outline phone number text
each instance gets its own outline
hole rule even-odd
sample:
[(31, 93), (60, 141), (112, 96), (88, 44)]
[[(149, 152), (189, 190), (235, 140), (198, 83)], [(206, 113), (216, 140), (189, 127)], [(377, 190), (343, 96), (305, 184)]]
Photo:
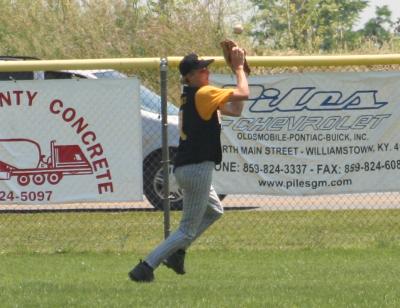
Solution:
[(400, 170), (400, 160), (387, 160), (385, 161), (368, 161), (360, 163), (356, 163), (348, 164), (345, 165), (344, 168), (345, 173), (360, 172), (364, 171), (365, 172), (371, 172), (383, 170)]
[(13, 191), (0, 191), (0, 202), (11, 201), (19, 201), (23, 202), (30, 201), (51, 201), (52, 191), (24, 191), (17, 193)]
[(243, 163), (242, 171), (246, 173), (254, 173), (277, 174), (305, 174), (307, 169), (307, 165), (305, 164), (288, 164), (278, 165), (266, 164), (262, 165), (249, 163), (245, 163), (244, 165)]

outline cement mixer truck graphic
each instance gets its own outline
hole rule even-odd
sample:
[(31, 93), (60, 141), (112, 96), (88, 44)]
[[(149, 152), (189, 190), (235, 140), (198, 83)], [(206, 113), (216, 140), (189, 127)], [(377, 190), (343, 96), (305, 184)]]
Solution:
[(72, 176), (93, 174), (92, 168), (89, 162), (78, 145), (57, 145), (55, 140), (50, 142), (50, 156), (43, 155), (39, 144), (33, 140), (19, 138), (17, 139), (0, 139), (0, 180), (9, 180), (15, 177), (19, 185), (26, 186), (32, 182), (37, 185), (41, 185), (47, 182), (53, 185), (57, 184), (67, 175)]

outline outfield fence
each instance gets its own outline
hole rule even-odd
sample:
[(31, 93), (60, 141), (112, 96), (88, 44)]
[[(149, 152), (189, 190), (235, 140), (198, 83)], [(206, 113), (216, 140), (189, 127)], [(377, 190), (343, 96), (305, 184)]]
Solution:
[[(42, 243), (50, 244), (55, 252), (88, 250), (99, 251), (142, 251), (135, 243), (139, 237), (154, 245), (176, 227), (179, 221), (182, 193), (174, 180), (171, 164), (178, 143), (179, 131), (177, 123), (180, 90), (179, 75), (176, 69), (181, 57), (163, 58), (63, 60), (39, 61), (33, 60), (0, 62), (0, 93), (2, 88), (1, 82), (13, 82), (18, 84), (20, 80), (45, 79), (91, 79), (84, 73), (95, 70), (106, 74), (95, 78), (116, 78), (107, 75), (106, 70), (114, 69), (140, 78), (140, 99), (142, 124), (143, 178), (144, 202), (40, 204), (40, 198), (47, 198), (36, 190), (23, 194), (24, 202), (15, 203), (8, 191), (0, 191), (0, 232), (3, 236), (0, 242), (0, 252), (33, 251), (43, 251)], [(269, 194), (220, 194), (226, 212), (224, 229), (218, 228), (218, 223), (210, 229), (209, 233), (199, 239), (200, 246), (212, 249), (227, 246), (241, 249), (241, 240), (256, 249), (310, 247), (321, 247), (327, 246), (345, 247), (361, 239), (356, 237), (370, 237), (369, 244), (398, 246), (400, 242), (400, 191), (355, 193), (299, 196), (293, 195), (280, 196)], [(303, 72), (346, 72), (399, 71), (400, 55), (369, 55), (364, 56), (272, 57), (249, 57), (248, 61), (253, 70), (252, 75), (272, 75)], [(211, 57), (216, 60), (214, 66), (215, 72), (229, 74), (221, 57)], [(299, 232), (307, 235), (299, 243), (296, 236)], [(268, 233), (268, 229), (274, 230), (273, 234)], [(37, 201), (34, 205), (28, 201)], [(395, 166), (397, 174), (400, 170)]]

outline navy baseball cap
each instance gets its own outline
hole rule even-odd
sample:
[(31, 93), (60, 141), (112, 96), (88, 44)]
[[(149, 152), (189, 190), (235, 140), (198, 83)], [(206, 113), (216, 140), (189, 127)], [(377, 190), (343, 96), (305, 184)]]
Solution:
[(179, 70), (182, 76), (186, 75), (190, 72), (194, 70), (204, 68), (206, 67), (213, 62), (214, 62), (214, 59), (205, 60), (199, 59), (197, 54), (193, 53), (189, 53), (191, 54), (186, 55), (181, 61), (179, 65)]

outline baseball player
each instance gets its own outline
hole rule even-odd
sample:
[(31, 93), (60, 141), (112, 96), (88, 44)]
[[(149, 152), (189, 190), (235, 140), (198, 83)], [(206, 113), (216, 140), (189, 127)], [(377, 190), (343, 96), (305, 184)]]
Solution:
[(183, 211), (181, 221), (178, 229), (168, 237), (145, 258), (129, 272), (130, 279), (137, 282), (149, 282), (154, 280), (154, 271), (162, 262), (178, 274), (185, 274), (184, 262), (186, 250), (201, 234), (223, 214), (223, 209), (219, 199), (212, 185), (212, 175), (216, 164), (220, 164), (222, 157), (220, 138), (221, 128), (219, 118), (219, 112), (225, 115), (234, 116), (239, 116), (243, 108), (243, 101), (248, 99), (249, 91), (247, 77), (244, 70), (245, 60), (245, 54), (244, 50), (235, 45), (230, 51), (230, 65), (236, 76), (237, 84), (236, 88), (230, 89), (222, 89), (209, 85), (209, 72), (208, 67), (214, 60), (203, 60), (193, 53), (186, 55), (179, 64), (179, 68), (184, 85), (181, 97), (180, 118), (180, 138), (178, 150), (174, 163), (176, 180), (183, 190)]

